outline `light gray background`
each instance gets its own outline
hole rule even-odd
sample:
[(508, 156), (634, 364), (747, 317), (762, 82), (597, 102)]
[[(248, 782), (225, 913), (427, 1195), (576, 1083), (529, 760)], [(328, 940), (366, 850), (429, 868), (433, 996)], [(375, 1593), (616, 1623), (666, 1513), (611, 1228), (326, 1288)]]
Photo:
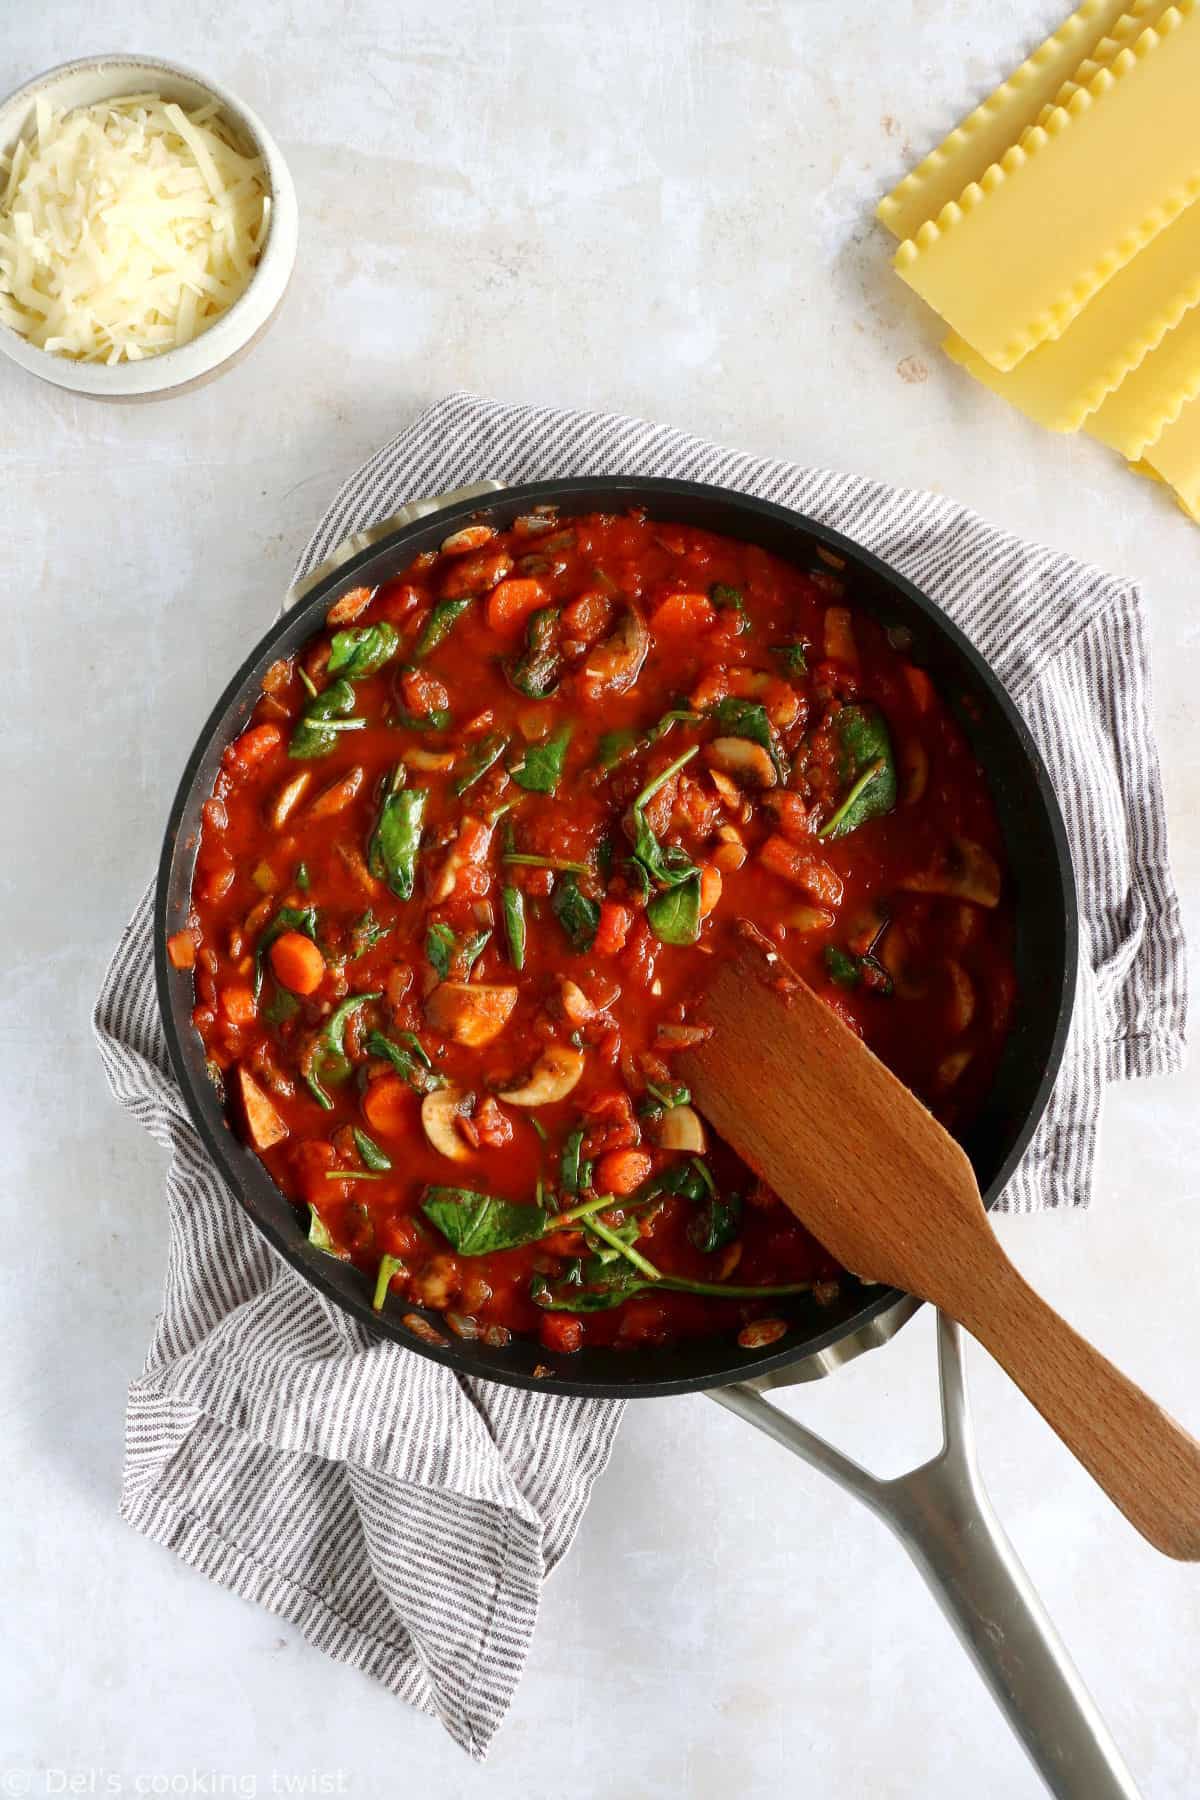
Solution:
[[(176, 57), (216, 74), (263, 112), (291, 162), (302, 205), (302, 259), (281, 317), (248, 362), (199, 393), (138, 409), (77, 401), (0, 364), (0, 535), (8, 665), (0, 721), (3, 1189), (0, 1397), (7, 1479), (0, 1547), (0, 1769), (87, 1771), (192, 1791), (214, 1773), (270, 1793), (272, 1773), (366, 1797), (408, 1790), (456, 1798), (781, 1795), (1013, 1800), (1039, 1790), (939, 1616), (882, 1527), (702, 1397), (635, 1406), (572, 1556), (549, 1586), (527, 1676), (488, 1768), (473, 1769), (432, 1724), (129, 1532), (115, 1516), (124, 1385), (144, 1357), (165, 1256), (161, 1153), (107, 1099), (87, 1023), (105, 958), (154, 863), (168, 796), (212, 696), (274, 611), (296, 554), (344, 474), (447, 388), (650, 414), (733, 444), (950, 492), (1006, 526), (1145, 583), (1175, 858), (1194, 936), (1200, 902), (1198, 530), (1091, 442), (1037, 433), (939, 356), (937, 325), (890, 273), (873, 200), (1055, 23), (1067, 0), (856, 6), (763, 0), (492, 4), (472, 0), (64, 3), (0, 4), (0, 91), (73, 54), (125, 48)], [(983, 1457), (998, 1507), (1149, 1795), (1181, 1800), (1199, 1793), (1200, 1575), (1162, 1560), (1125, 1525), (993, 1366), (970, 1357)], [(1005, 1224), (1004, 1241), (1053, 1302), (1194, 1426), (1200, 1423), (1196, 1075), (1112, 1095), (1093, 1213)], [(932, 1332), (923, 1317), (891, 1349), (788, 1401), (808, 1420), (887, 1471), (933, 1440)]]

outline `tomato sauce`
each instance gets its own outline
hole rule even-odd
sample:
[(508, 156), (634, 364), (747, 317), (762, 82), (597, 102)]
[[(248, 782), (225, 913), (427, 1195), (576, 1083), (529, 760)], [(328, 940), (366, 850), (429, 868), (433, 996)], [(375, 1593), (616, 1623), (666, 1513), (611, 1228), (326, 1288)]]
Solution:
[[(313, 1242), (377, 1275), (376, 1306), (432, 1308), (463, 1339), (535, 1332), (555, 1351), (728, 1331), (752, 1348), (782, 1336), (795, 1292), (836, 1295), (837, 1266), (697, 1116), (671, 1067), (674, 1054), (703, 1035), (705, 981), (746, 921), (773, 936), (790, 962), (952, 1130), (968, 1121), (991, 1082), (1013, 1008), (1012, 922), (994, 806), (968, 741), (907, 643), (855, 607), (847, 576), (831, 553), (800, 569), (753, 546), (634, 514), (560, 519), (535, 511), (501, 534), (470, 525), (383, 587), (342, 595), (318, 638), (267, 673), (251, 724), (228, 748), (204, 814), (188, 926), (169, 941), (171, 960), (195, 980), (194, 1022), (238, 1128), (309, 1220)], [(419, 1336), (441, 1334), (415, 1311), (403, 1317)], [(853, 1120), (830, 1120), (853, 1156)]]

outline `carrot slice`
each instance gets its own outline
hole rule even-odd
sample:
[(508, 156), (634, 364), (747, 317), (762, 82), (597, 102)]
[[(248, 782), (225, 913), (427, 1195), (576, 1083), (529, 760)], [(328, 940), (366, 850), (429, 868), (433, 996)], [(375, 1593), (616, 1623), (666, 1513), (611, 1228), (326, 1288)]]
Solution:
[(231, 985), (222, 990), (220, 1001), (222, 1010), (227, 1021), (236, 1026), (253, 1024), (257, 1014), (257, 1003), (252, 989), (247, 986)]
[(669, 596), (657, 607), (651, 618), (651, 628), (656, 633), (682, 633), (706, 629), (715, 621), (716, 612), (706, 595), (696, 592), (681, 592)]
[(492, 590), (487, 603), (487, 620), (490, 627), (497, 631), (508, 631), (513, 629), (544, 604), (545, 596), (541, 584), (534, 578), (510, 578), (500, 582)]
[(281, 984), (295, 993), (308, 996), (315, 992), (324, 978), (326, 970), (325, 960), (320, 950), (312, 940), (300, 932), (290, 931), (282, 934), (270, 947), (269, 956), (273, 972)]
[(652, 1159), (647, 1153), (633, 1149), (612, 1150), (599, 1158), (594, 1171), (593, 1186), (598, 1193), (624, 1196), (633, 1193), (649, 1176), (653, 1167)]
[(414, 1099), (414, 1090), (396, 1074), (387, 1074), (372, 1081), (367, 1088), (361, 1103), (363, 1114), (373, 1130), (384, 1136), (400, 1136), (409, 1129)]

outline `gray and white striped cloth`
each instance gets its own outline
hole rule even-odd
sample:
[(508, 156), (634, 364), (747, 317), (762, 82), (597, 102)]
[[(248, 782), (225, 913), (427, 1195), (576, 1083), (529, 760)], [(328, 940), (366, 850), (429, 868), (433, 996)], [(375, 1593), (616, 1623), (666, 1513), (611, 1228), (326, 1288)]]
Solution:
[[(316, 1646), (370, 1674), (441, 1721), (479, 1759), (507, 1710), (536, 1621), (540, 1583), (570, 1545), (621, 1418), (619, 1404), (573, 1401), (464, 1380), (348, 1320), (273, 1254), (224, 1187), (192, 1128), (170, 1071), (153, 990), (150, 894), (144, 896), (105, 978), (94, 1019), (112, 1092), (172, 1154), (166, 1186), (171, 1230), (164, 1302), (145, 1370), (130, 1386), (121, 1510), (130, 1523), (227, 1587), (291, 1620)], [(1025, 716), (1052, 769), (1072, 842), (1082, 916), (1081, 977), (1075, 1021), (1053, 1100), (1003, 1203), (1017, 1211), (1088, 1203), (1104, 1082), (1180, 1067), (1186, 1007), (1183, 948), (1151, 721), (1143, 608), (1137, 587), (1000, 532), (947, 499), (722, 449), (669, 428), (614, 416), (512, 406), (455, 394), (430, 409), (346, 482), (302, 557), (299, 581), (345, 540), (415, 499), (492, 477), (502, 481), (615, 472), (695, 478), (756, 494), (823, 519), (892, 563), (946, 608), (988, 658)]]

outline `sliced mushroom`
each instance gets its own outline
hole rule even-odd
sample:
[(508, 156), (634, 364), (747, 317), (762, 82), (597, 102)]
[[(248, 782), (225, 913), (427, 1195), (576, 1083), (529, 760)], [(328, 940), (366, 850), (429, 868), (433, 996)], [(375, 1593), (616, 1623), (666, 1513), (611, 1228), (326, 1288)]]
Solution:
[(784, 917), (784, 922), (788, 929), (804, 934), (811, 934), (824, 930), (833, 925), (836, 915), (831, 911), (813, 906), (801, 906), (790, 910)]
[(422, 772), (448, 772), (454, 768), (457, 756), (452, 752), (436, 752), (416, 747), (405, 751), (404, 761), (412, 768)]
[(755, 787), (768, 789), (777, 785), (777, 772), (770, 756), (764, 747), (746, 738), (736, 737), (718, 737), (708, 742), (702, 753), (708, 767)]
[(632, 605), (622, 617), (614, 631), (590, 652), (582, 669), (585, 690), (594, 698), (602, 694), (613, 695), (624, 693), (635, 684), (651, 645), (650, 633), (639, 611)]
[(911, 739), (900, 747), (900, 781), (902, 804), (913, 805), (920, 801), (927, 788), (929, 769), (928, 755), (923, 745), (917, 739)]
[(967, 901), (989, 908), (997, 907), (1000, 899), (1002, 882), (998, 864), (989, 852), (973, 840), (956, 836), (928, 870), (906, 877), (900, 885), (912, 891), (936, 894)]
[(467, 1161), (473, 1153), (457, 1126), (463, 1095), (459, 1087), (445, 1086), (429, 1092), (421, 1101), (421, 1123), (427, 1139), (432, 1148), (441, 1155), (455, 1162)]
[(972, 1059), (973, 1051), (964, 1048), (951, 1052), (941, 1059), (937, 1067), (937, 1079), (940, 1086), (946, 1088), (953, 1086), (959, 1079)]
[(495, 534), (494, 527), (482, 524), (476, 524), (462, 528), (445, 539), (440, 546), (441, 555), (452, 556), (461, 555), (482, 548)]
[(281, 830), (304, 795), (311, 782), (311, 770), (302, 770), (289, 777), (275, 796), (268, 809), (267, 815), (268, 823), (276, 830)]
[(902, 927), (892, 923), (883, 939), (878, 954), (878, 959), (893, 979), (895, 992), (901, 999), (921, 999), (927, 991), (926, 983), (913, 973), (910, 961), (912, 946), (909, 936)]
[(361, 788), (365, 779), (365, 770), (360, 766), (355, 766), (324, 789), (309, 806), (306, 813), (306, 821), (311, 822), (335, 816), (344, 810), (353, 800)]
[(950, 989), (948, 1012), (948, 1022), (951, 1032), (961, 1034), (969, 1028), (974, 1017), (976, 1004), (975, 990), (970, 978), (959, 962), (951, 960), (946, 963), (945, 967)]
[(739, 838), (722, 840), (713, 852), (711, 859), (714, 867), (724, 873), (731, 873), (742, 867), (746, 860), (748, 853), (744, 844)]
[(706, 1152), (706, 1135), (701, 1118), (690, 1105), (680, 1104), (666, 1110), (653, 1132), (658, 1147), (663, 1150), (685, 1152), (702, 1155)]
[(577, 983), (568, 978), (562, 978), (560, 986), (560, 999), (563, 1012), (568, 1020), (575, 1025), (581, 1025), (593, 1017), (596, 1010), (587, 996)]
[(727, 805), (735, 810), (740, 807), (742, 797), (741, 792), (734, 781), (721, 769), (711, 765), (708, 770), (711, 782), (719, 798)]
[(529, 1107), (551, 1104), (565, 1098), (574, 1088), (582, 1076), (585, 1060), (583, 1054), (567, 1046), (551, 1044), (541, 1053), (524, 1084), (518, 1087), (500, 1091), (499, 1098), (510, 1104)]
[(374, 593), (373, 589), (361, 586), (350, 590), (339, 598), (329, 609), (326, 615), (326, 626), (335, 627), (347, 625), (353, 622), (369, 605)]
[(238, 1065), (234, 1074), (235, 1086), (247, 1138), (252, 1148), (259, 1152), (270, 1148), (288, 1136), (288, 1127), (264, 1090), (244, 1066)]
[(469, 1047), (477, 1047), (492, 1041), (503, 1029), (517, 1002), (518, 988), (510, 985), (446, 981), (439, 984), (425, 1000), (426, 1017), (433, 1027), (451, 1037), (454, 1042)]
[(668, 1023), (658, 1026), (654, 1042), (655, 1048), (662, 1050), (687, 1049), (705, 1042), (714, 1035), (713, 1025), (692, 1025)]

